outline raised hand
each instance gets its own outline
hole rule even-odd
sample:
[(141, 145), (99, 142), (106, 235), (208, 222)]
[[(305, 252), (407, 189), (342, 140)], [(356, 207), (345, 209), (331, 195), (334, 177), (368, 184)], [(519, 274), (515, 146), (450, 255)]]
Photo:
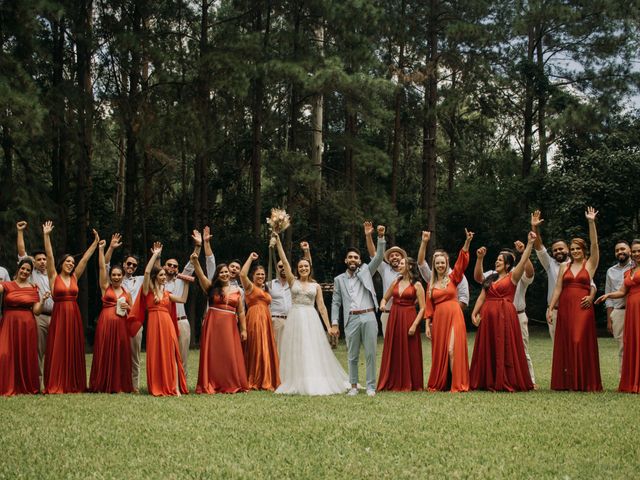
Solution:
[(593, 207), (587, 207), (587, 209), (585, 213), (585, 217), (586, 217), (588, 221), (592, 222), (596, 220), (595, 219), (598, 213)]
[(532, 243), (536, 240), (537, 236), (533, 231), (530, 231), (528, 235), (528, 243)]
[(544, 222), (545, 221), (541, 218), (541, 214), (540, 210), (535, 210), (531, 215), (531, 227), (534, 229)]
[(160, 255), (163, 247), (161, 242), (154, 242), (151, 252), (154, 255)]
[(465, 230), (466, 240), (470, 242), (473, 238), (474, 234), (475, 233), (466, 229), (468, 228), (465, 228)]
[(478, 259), (480, 259), (484, 258), (487, 252), (487, 250), (485, 246), (478, 248), (476, 252)]
[(209, 226), (205, 226), (203, 230), (203, 235), (202, 239), (205, 243), (206, 242), (210, 241), (213, 236), (211, 233), (211, 230)]
[(109, 248), (114, 249), (116, 249), (122, 246), (122, 242), (121, 238), (122, 238), (121, 234), (117, 233), (114, 233), (111, 238), (110, 244)]
[(106, 245), (106, 240), (102, 239), (104, 240), (100, 240), (98, 244), (99, 249), (104, 250), (104, 249)]
[(422, 242), (426, 243), (430, 241), (431, 233), (430, 231), (422, 231), (422, 239), (421, 237)]
[(367, 235), (372, 235), (374, 230), (373, 225), (371, 221), (365, 221), (363, 224), (364, 230), (364, 234)]
[(24, 231), (27, 227), (27, 222), (25, 221), (19, 221), (18, 223), (17, 221), (16, 227), (18, 231)]
[(190, 255), (190, 260), (192, 264), (195, 264), (198, 260), (198, 254), (194, 252)]
[(256, 261), (259, 257), (259, 255), (255, 252), (251, 252), (250, 256), (248, 257), (250, 257), (252, 261)]
[(518, 240), (514, 242), (514, 246), (517, 252), (520, 253), (524, 252), (525, 248), (525, 246), (523, 242), (519, 240)]
[(44, 223), (42, 229), (43, 227), (43, 231), (44, 235), (49, 235), (52, 231), (54, 228), (53, 222), (49, 220)]
[(94, 236), (94, 243), (96, 244), (100, 242), (100, 237), (98, 233), (95, 229), (92, 229), (92, 232)]
[(300, 243), (300, 248), (304, 251), (308, 251), (310, 247), (309, 248), (309, 243), (307, 241), (303, 241), (301, 242)]
[(196, 246), (201, 246), (202, 244), (203, 239), (202, 235), (197, 229), (193, 229), (192, 235), (191, 236)]
[(378, 237), (384, 237), (386, 231), (386, 227), (383, 225), (378, 225), (377, 227), (377, 231)]

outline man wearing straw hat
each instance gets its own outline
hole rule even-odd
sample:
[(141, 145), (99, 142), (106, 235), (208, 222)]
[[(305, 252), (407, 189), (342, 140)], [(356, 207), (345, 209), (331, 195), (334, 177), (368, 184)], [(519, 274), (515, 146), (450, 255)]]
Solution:
[[(397, 246), (387, 249), (384, 253), (384, 261), (378, 266), (377, 271), (380, 275), (382, 279), (383, 293), (386, 292), (392, 283), (400, 274), (400, 261), (407, 258), (407, 254), (405, 250)], [(375, 256), (376, 250), (372, 239), (373, 227), (368, 227), (365, 223), (365, 235), (368, 253), (372, 259)], [(385, 334), (390, 311), (393, 299), (390, 298), (381, 314), (381, 321), (383, 337)]]

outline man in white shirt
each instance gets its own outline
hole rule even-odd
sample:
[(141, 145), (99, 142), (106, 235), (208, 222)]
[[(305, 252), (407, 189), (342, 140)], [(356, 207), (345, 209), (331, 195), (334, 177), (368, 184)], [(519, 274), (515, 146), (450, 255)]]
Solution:
[[(633, 267), (633, 263), (630, 258), (631, 250), (629, 245), (625, 240), (621, 240), (616, 243), (614, 252), (617, 260), (617, 263), (608, 269), (606, 275), (605, 294), (619, 290), (623, 283), (625, 273)], [(607, 329), (614, 337), (618, 341), (619, 369), (621, 370), (623, 351), (624, 347), (623, 343), (624, 323), (626, 300), (624, 297), (619, 299), (607, 299), (605, 303), (607, 314)]]
[[(405, 250), (397, 246), (387, 249), (384, 253), (384, 261), (378, 266), (377, 271), (380, 274), (382, 281), (383, 296), (396, 278), (400, 275), (400, 263), (402, 259), (406, 260), (407, 254)], [(372, 234), (374, 229), (372, 225), (365, 223), (364, 228), (365, 239), (368, 253), (371, 259), (375, 258), (376, 248), (373, 241)], [(385, 334), (393, 298), (390, 298), (380, 316), (383, 338)]]
[[(419, 272), (424, 280), (428, 283), (431, 281), (432, 270), (429, 265), (425, 260), (428, 243), (430, 239), (431, 232), (427, 231), (422, 231), (421, 243), (419, 248), (417, 260)], [(467, 278), (463, 275), (461, 282), (457, 285), (457, 291), (458, 301), (462, 309), (466, 309), (469, 303), (469, 286)], [(446, 254), (445, 250), (437, 249), (433, 252), (435, 253), (442, 252)], [(452, 272), (451, 267), (447, 273), (448, 274)]]
[[(528, 286), (532, 284), (535, 274), (533, 265), (530, 260), (526, 260), (524, 273), (517, 285), (513, 303), (516, 309), (520, 325), (525, 354), (531, 378), (535, 390), (537, 388), (534, 371), (530, 355), (528, 349), (529, 338), (528, 325), (528, 318), (526, 312), (526, 293)], [(495, 273), (495, 270), (483, 271), (483, 260), (486, 254), (486, 248), (482, 247), (477, 250), (477, 257), (474, 272), (474, 278), (480, 285), (489, 276)], [(525, 249), (524, 243), (517, 240), (514, 244), (517, 251), (521, 254)], [(507, 250), (499, 252), (503, 255), (510, 255), (514, 257), (514, 265), (516, 264), (514, 252)]]
[[(541, 217), (541, 212), (537, 210), (531, 214), (531, 229), (536, 235), (534, 246), (538, 259), (545, 270), (548, 278), (547, 305), (551, 302), (560, 267), (563, 264), (570, 262), (568, 244), (563, 240), (556, 240), (552, 243), (551, 248), (552, 256), (549, 255), (543, 244), (540, 232), (540, 226), (544, 221)], [(590, 295), (583, 297), (581, 303), (581, 307), (586, 309), (591, 307), (596, 291), (595, 285), (592, 280)], [(551, 314), (551, 322), (548, 323), (549, 332), (552, 342), (552, 347), (555, 334), (557, 316), (557, 305)]]
[[(41, 313), (35, 316), (37, 324), (38, 340), (38, 352), (41, 386), (43, 386), (43, 376), (44, 358), (46, 350), (47, 337), (54, 303), (51, 297), (51, 291), (46, 268), (46, 263), (47, 257), (45, 251), (37, 251), (33, 253), (34, 267), (29, 281), (37, 286), (41, 300), (43, 300)], [(16, 224), (17, 232), (17, 245), (18, 261), (28, 257), (24, 240), (24, 232), (28, 225), (26, 221), (21, 221)], [(1, 270), (5, 270), (0, 267), (0, 278), (2, 275)]]

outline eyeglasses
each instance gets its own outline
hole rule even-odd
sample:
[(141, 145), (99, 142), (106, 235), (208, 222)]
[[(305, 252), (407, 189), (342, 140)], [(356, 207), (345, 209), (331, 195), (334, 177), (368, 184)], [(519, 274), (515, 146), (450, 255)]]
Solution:
[(138, 264), (134, 262), (126, 262), (125, 265), (130, 267), (134, 267), (134, 268), (138, 266)]
[(166, 266), (172, 268), (178, 268), (178, 264), (173, 264), (167, 263)]

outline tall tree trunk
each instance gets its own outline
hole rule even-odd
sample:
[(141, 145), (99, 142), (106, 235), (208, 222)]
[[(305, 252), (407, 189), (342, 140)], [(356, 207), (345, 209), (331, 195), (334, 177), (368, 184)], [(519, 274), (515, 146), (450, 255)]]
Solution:
[[(311, 153), (312, 165), (315, 172), (314, 185), (314, 193), (316, 204), (316, 211), (321, 200), (322, 186), (323, 139), (323, 109), (324, 97), (321, 91), (314, 95), (312, 107), (312, 144)], [(322, 18), (315, 30), (315, 40), (321, 58), (324, 58), (324, 27)]]
[[(449, 139), (448, 173), (447, 189), (450, 193), (453, 190), (455, 177), (455, 173), (457, 162), (457, 140), (458, 106), (458, 102), (456, 101), (451, 112)], [(454, 68), (451, 73), (451, 90), (455, 96), (457, 86), (457, 72)]]
[[(90, 221), (90, 213), (89, 204), (91, 192), (91, 168), (93, 149), (93, 95), (91, 77), (93, 0), (79, 0), (77, 5), (75, 29), (77, 60), (76, 64), (77, 86), (80, 93), (77, 111), (78, 129), (78, 134), (80, 142), (79, 156), (77, 162), (77, 200), (76, 204), (78, 247), (82, 253), (87, 249), (87, 237)], [(85, 329), (88, 323), (88, 285), (89, 271), (79, 280), (79, 305)]]
[(535, 38), (535, 30), (532, 24), (528, 29), (527, 60), (525, 72), (525, 89), (523, 147), (522, 172), (522, 177), (525, 178), (529, 176), (533, 160), (533, 134), (534, 112), (534, 75), (533, 68), (534, 64)]
[[(547, 89), (540, 86), (538, 88), (538, 134), (539, 148), (540, 170), (542, 174), (546, 174), (548, 170), (547, 153), (548, 146), (546, 132), (546, 115)], [(539, 79), (539, 83), (545, 77), (544, 65), (543, 42), (543, 34), (542, 29), (544, 28), (542, 24), (538, 24), (538, 30), (536, 50), (536, 57)]]
[[(354, 154), (353, 143), (357, 134), (357, 114), (352, 110), (351, 103), (347, 98), (345, 106), (345, 169), (347, 184), (349, 195), (349, 206), (352, 211), (357, 211), (357, 192), (356, 188), (357, 184), (356, 165)], [(357, 244), (357, 227), (353, 222), (350, 229), (350, 238), (349, 243), (353, 245)]]
[[(398, 84), (395, 95), (394, 102), (394, 122), (393, 141), (392, 158), (391, 191), (391, 200), (393, 208), (397, 209), (398, 180), (400, 152), (400, 146), (402, 134), (401, 114), (402, 110), (402, 102), (404, 95), (404, 65), (405, 37), (403, 29), (403, 33), (400, 37), (399, 42), (399, 54), (397, 70), (398, 70)], [(406, 0), (402, 0), (401, 5), (401, 18), (404, 19), (406, 11)]]

